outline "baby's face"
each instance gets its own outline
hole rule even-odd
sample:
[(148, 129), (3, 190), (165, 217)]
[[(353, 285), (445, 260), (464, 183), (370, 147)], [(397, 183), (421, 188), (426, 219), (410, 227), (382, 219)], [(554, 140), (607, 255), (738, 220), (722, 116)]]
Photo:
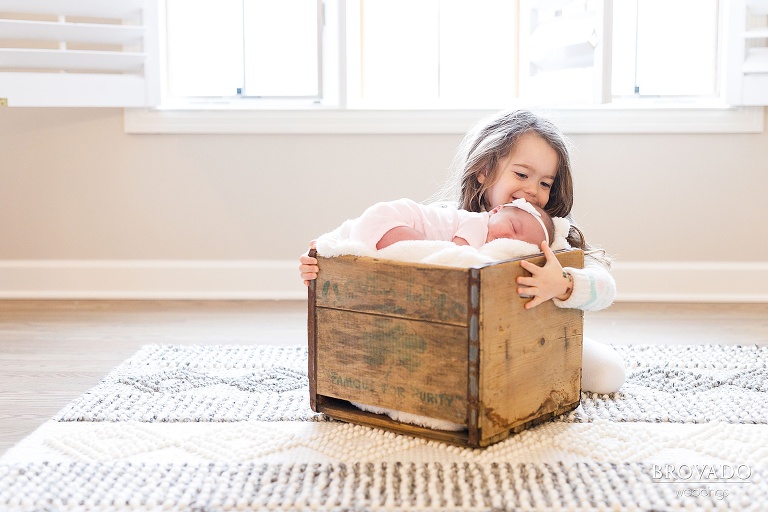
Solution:
[(539, 247), (542, 241), (546, 241), (546, 235), (540, 223), (529, 213), (516, 207), (498, 207), (491, 211), (488, 224), (488, 233), (487, 242), (500, 238), (506, 238), (524, 241), (535, 245)]

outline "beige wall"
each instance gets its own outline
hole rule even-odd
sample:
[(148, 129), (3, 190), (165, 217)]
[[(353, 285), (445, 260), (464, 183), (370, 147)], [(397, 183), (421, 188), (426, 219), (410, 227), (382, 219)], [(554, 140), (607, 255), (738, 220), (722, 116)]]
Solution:
[[(6, 108), (0, 110), (0, 209), (0, 260), (295, 260), (311, 238), (331, 229), (375, 201), (407, 196), (423, 201), (443, 182), (461, 136), (449, 135), (125, 135), (121, 109), (40, 109)], [(590, 241), (607, 249), (621, 262), (768, 262), (768, 132), (753, 134), (573, 135), (576, 197), (575, 213)]]

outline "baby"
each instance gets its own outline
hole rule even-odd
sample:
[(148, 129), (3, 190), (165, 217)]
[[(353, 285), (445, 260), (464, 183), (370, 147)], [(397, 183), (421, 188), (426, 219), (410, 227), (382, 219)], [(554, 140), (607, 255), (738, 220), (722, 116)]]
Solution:
[(477, 248), (488, 242), (500, 238), (506, 238), (524, 241), (539, 247), (544, 240), (549, 246), (554, 238), (554, 225), (550, 216), (541, 208), (520, 198), (495, 208), (489, 212), (472, 212), (439, 205), (424, 205), (408, 199), (401, 199), (393, 201), (377, 203), (366, 210), (352, 225), (349, 237), (352, 241), (360, 242), (378, 250), (403, 240), (438, 240), (451, 241), (459, 245), (468, 245)]

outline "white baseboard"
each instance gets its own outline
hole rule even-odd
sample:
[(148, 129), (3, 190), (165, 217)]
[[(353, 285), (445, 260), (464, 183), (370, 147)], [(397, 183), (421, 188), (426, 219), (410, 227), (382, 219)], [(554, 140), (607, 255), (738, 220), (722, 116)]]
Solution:
[[(0, 299), (234, 299), (301, 300), (306, 298), (306, 289), (298, 277), (298, 262), (292, 260), (0, 260)], [(768, 262), (660, 262), (615, 262), (612, 271), (618, 286), (617, 301), (680, 302), (768, 302)]]
[(297, 258), (295, 261), (281, 260), (10, 260), (0, 261), (0, 298), (47, 299), (283, 299), (307, 299), (307, 290), (299, 278)]
[(617, 283), (617, 301), (672, 302), (768, 302), (768, 262), (616, 262), (611, 269)]

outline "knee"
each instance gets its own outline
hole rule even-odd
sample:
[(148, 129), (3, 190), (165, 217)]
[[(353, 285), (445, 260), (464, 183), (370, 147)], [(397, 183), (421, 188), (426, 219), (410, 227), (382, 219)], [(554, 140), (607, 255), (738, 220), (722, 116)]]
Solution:
[(624, 383), (626, 376), (624, 364), (620, 361), (605, 361), (598, 365), (593, 366), (588, 370), (584, 367), (582, 375), (582, 390), (603, 394), (617, 392)]
[(625, 382), (626, 374), (623, 361), (616, 350), (610, 346), (597, 343), (591, 340), (585, 339), (582, 369), (582, 390), (603, 394), (617, 392)]

